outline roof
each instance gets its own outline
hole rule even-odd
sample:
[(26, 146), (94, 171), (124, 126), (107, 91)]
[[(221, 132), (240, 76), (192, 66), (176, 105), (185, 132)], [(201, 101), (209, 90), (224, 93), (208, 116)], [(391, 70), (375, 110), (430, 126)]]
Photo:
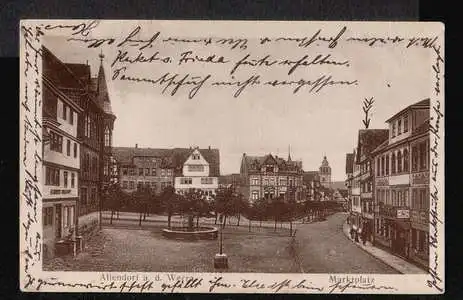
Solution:
[[(170, 166), (180, 172), (184, 163), (188, 158), (194, 149), (186, 148), (173, 148), (173, 149), (157, 148), (113, 147), (112, 150), (114, 156), (117, 162), (121, 164), (131, 164), (134, 157), (156, 157), (163, 158), (167, 166)], [(211, 176), (220, 176), (220, 164), (219, 149), (198, 149), (201, 154), (209, 164)]]
[(358, 162), (360, 161), (360, 157), (363, 155), (367, 156), (376, 148), (386, 140), (388, 140), (389, 134), (389, 129), (360, 129), (358, 136), (358, 146), (357, 157), (354, 159)]
[(75, 76), (77, 78), (84, 83), (88, 84), (90, 77), (90, 66), (85, 64), (69, 63), (65, 63), (65, 64), (72, 72)]
[(226, 174), (228, 175), (223, 175), (219, 177), (219, 184), (234, 184), (239, 183), (241, 179), (241, 175), (239, 174)]
[(353, 153), (347, 153), (346, 156), (346, 174), (353, 173), (353, 169), (354, 155)]
[(286, 160), (277, 156), (273, 156), (272, 154), (268, 154), (263, 156), (250, 156), (243, 154), (245, 164), (247, 165), (248, 169), (255, 170), (260, 169), (262, 165), (271, 161), (278, 166), (280, 170), (285, 171), (295, 171), (302, 170), (302, 161)]
[(408, 106), (397, 113), (393, 115), (393, 116), (386, 120), (386, 122), (388, 122), (396, 117), (400, 115), (404, 112), (411, 109), (428, 108), (430, 107), (430, 100), (431, 99), (427, 98), (416, 103)]
[(320, 180), (319, 173), (319, 171), (307, 171), (303, 173), (303, 182), (307, 182), (318, 181)]
[(66, 64), (56, 57), (49, 49), (42, 45), (42, 69), (43, 75), (47, 77), (58, 89), (70, 89), (84, 89), (85, 86)]

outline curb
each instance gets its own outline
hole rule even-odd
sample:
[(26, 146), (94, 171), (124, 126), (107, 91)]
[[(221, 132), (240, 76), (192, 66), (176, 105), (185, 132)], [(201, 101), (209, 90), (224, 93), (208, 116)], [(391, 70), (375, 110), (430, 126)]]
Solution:
[(363, 251), (367, 253), (371, 256), (375, 258), (377, 260), (385, 264), (396, 271), (401, 274), (406, 274), (392, 265), (390, 264), (386, 261), (378, 257), (372, 253), (362, 247), (350, 239), (349, 235), (344, 231), (344, 225), (348, 224), (345, 221), (342, 225), (342, 230), (344, 234), (345, 237), (354, 244), (355, 244), (355, 246), (359, 248)]

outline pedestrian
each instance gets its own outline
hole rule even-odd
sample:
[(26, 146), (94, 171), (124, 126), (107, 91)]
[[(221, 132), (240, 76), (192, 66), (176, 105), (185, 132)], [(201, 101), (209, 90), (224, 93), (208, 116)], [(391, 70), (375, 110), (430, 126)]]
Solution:
[(352, 240), (354, 240), (354, 236), (355, 230), (354, 231), (353, 227), (351, 227), (350, 232), (350, 236)]

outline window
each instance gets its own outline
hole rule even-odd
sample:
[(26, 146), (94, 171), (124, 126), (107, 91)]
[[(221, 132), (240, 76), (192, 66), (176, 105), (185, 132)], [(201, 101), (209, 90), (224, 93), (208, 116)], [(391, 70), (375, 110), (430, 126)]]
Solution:
[(192, 178), (190, 178), (184, 177), (180, 179), (180, 183), (183, 184), (192, 184)]
[(272, 166), (266, 166), (266, 170), (265, 168), (266, 172), (273, 172), (274, 171), (274, 167)]
[(395, 153), (392, 153), (391, 162), (391, 174), (395, 174), (396, 172), (396, 160)]
[(397, 125), (398, 129), (397, 127), (398, 133), (396, 134), (400, 135), (402, 130), (401, 125), (402, 127), (402, 120), (400, 119), (398, 119), (398, 127)]
[(124, 181), (126, 180), (122, 181), (122, 189), (128, 189), (128, 181)]
[(385, 165), (386, 169), (385, 172), (387, 177), (389, 174), (389, 154), (387, 154), (386, 157), (386, 163), (385, 161), (386, 167)]
[(287, 180), (285, 178), (281, 178), (280, 181), (280, 185), (282, 186), (286, 186), (287, 184)]
[(143, 176), (143, 168), (139, 168), (139, 176)]
[(164, 177), (166, 176), (166, 170), (165, 169), (161, 169), (161, 176)]
[(112, 146), (111, 145), (111, 140), (110, 131), (108, 127), (105, 127), (104, 138), (104, 145), (108, 147)]
[(404, 149), (403, 158), (403, 170), (404, 172), (408, 172), (409, 170), (409, 154), (408, 149)]
[(74, 152), (73, 150), (74, 154), (74, 158), (77, 158), (77, 143), (74, 143)]
[(385, 158), (383, 155), (381, 158), (381, 175), (384, 176), (385, 174)]
[(63, 141), (63, 136), (60, 135), (52, 131), (50, 131), (50, 150), (62, 153)]
[(403, 126), (404, 126), (403, 132), (405, 133), (408, 132), (408, 115), (406, 115), (408, 114), (404, 115), (404, 122)]
[(53, 225), (53, 207), (47, 207), (43, 209), (43, 224), (44, 226), (48, 226)]
[(213, 182), (213, 178), (211, 177), (204, 177), (202, 178), (201, 179), (201, 184), (212, 184)]
[(428, 162), (427, 161), (428, 157), (427, 144), (426, 142), (423, 142), (419, 144), (419, 150), (420, 166), (420, 170), (424, 170), (427, 169)]
[(396, 126), (395, 128), (396, 124), (395, 126), (395, 121), (393, 121), (392, 124), (391, 136), (394, 137), (395, 137), (396, 131), (395, 133)]
[(60, 174), (59, 169), (47, 166), (46, 167), (46, 172), (45, 185), (55, 186), (59, 186), (60, 184)]
[(193, 172), (203, 172), (204, 170), (204, 166), (202, 165), (188, 165), (188, 171)]
[(73, 171), (71, 174), (71, 188), (74, 188), (75, 186), (75, 174)]
[(404, 206), (406, 207), (410, 207), (409, 198), (409, 191), (408, 189), (404, 191)]
[(195, 160), (199, 160), (200, 159), (200, 155), (196, 153), (195, 152), (192, 156), (192, 159)]
[(380, 159), (381, 158), (377, 157), (376, 162), (376, 176), (380, 176)]
[(397, 173), (401, 173), (402, 171), (402, 155), (400, 150), (399, 149), (397, 156)]
[(259, 192), (257, 191), (253, 191), (252, 194), (252, 200), (258, 200), (259, 198)]
[(264, 186), (268, 185), (268, 179), (266, 178), (264, 179), (263, 180), (263, 185), (266, 185)]
[(150, 174), (150, 168), (145, 168), (145, 176), (149, 176)]
[(93, 187), (91, 191), (91, 200), (90, 198), (91, 203), (93, 203), (97, 201), (97, 193), (96, 188)]
[(251, 184), (254, 185), (259, 185), (259, 179), (257, 178), (252, 178), (251, 180)]
[(81, 188), (81, 203), (84, 205), (86, 205), (88, 201), (87, 188)]
[(135, 188), (135, 184), (134, 181), (129, 181), (129, 189), (134, 189)]
[(418, 150), (417, 146), (413, 146), (412, 149), (412, 171), (417, 171), (418, 169)]
[(70, 107), (69, 111), (70, 109), (70, 120), (69, 120), (71, 125), (75, 124), (74, 123), (74, 113), (72, 109)]
[(67, 140), (67, 146), (66, 148), (67, 156), (70, 156), (71, 154), (71, 142), (68, 138)]
[(171, 169), (167, 169), (167, 176), (170, 177), (172, 176), (172, 170)]
[(135, 176), (136, 174), (136, 169), (134, 168), (130, 168), (129, 171), (130, 176)]
[(63, 103), (63, 106), (62, 117), (65, 121), (67, 118), (67, 105)]

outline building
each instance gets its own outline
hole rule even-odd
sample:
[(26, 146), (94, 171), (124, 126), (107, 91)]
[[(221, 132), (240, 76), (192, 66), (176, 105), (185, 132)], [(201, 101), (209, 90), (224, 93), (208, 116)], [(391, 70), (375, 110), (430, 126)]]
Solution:
[(160, 194), (166, 187), (171, 186), (175, 188), (176, 193), (183, 194), (190, 189), (195, 189), (203, 191), (206, 195), (211, 196), (215, 195), (218, 185), (218, 178), (220, 174), (220, 158), (218, 149), (180, 148), (167, 149), (147, 148), (139, 148), (137, 144), (135, 148), (127, 147), (113, 147), (113, 155), (117, 163), (119, 176), (118, 180), (123, 190), (127, 192), (133, 192), (139, 187), (143, 185), (151, 188), (155, 194)]
[(326, 156), (324, 156), (322, 163), (319, 169), (320, 183), (321, 181), (322, 186), (326, 187), (327, 188), (331, 188), (331, 168), (329, 165), (329, 163)]
[[(80, 187), (79, 216), (85, 216), (100, 210), (102, 195), (112, 176), (109, 172), (108, 162), (111, 156), (112, 133), (115, 117), (111, 109), (110, 99), (108, 93), (103, 65), (103, 60), (104, 56), (100, 53), (100, 65), (97, 77), (92, 77), (91, 74), (90, 66), (86, 64), (65, 64), (79, 79), (83, 84), (83, 88), (72, 91), (81, 95), (81, 105), (83, 109), (82, 115), (78, 124), (78, 135), (82, 145), (82, 150), (80, 153), (80, 162), (81, 166), (80, 179)], [(97, 216), (93, 214), (93, 222)]]
[(361, 189), (360, 188), (360, 165), (358, 164), (356, 159), (358, 150), (356, 148), (353, 153), (354, 158), (352, 165), (352, 176), (350, 181), (351, 183), (351, 201), (350, 206), (351, 208), (349, 217), (351, 226), (354, 230), (358, 231), (361, 227), (362, 221), (362, 208), (360, 200)]
[(160, 194), (166, 186), (174, 186), (174, 167), (172, 159), (172, 149), (139, 148), (137, 144), (135, 148), (131, 147), (113, 147), (113, 154), (118, 166), (118, 181), (123, 191), (128, 192), (133, 192), (142, 186), (150, 187), (155, 194)]
[(360, 168), (360, 175), (359, 179), (360, 183), (360, 190), (361, 220), (361, 224), (362, 231), (368, 241), (373, 242), (374, 238), (374, 181), (372, 169), (373, 169), (373, 158), (371, 152), (389, 138), (388, 137), (389, 133), (387, 129), (363, 129), (358, 131), (358, 142), (356, 155), (355, 159)]
[(306, 200), (313, 201), (321, 201), (320, 186), (321, 188), (319, 172), (317, 171), (306, 171), (304, 172), (303, 173), (303, 184), (305, 191), (305, 196)]
[(269, 154), (262, 156), (250, 156), (244, 153), (242, 157), (240, 171), (242, 183), (241, 192), (248, 201), (252, 203), (259, 199), (263, 198), (269, 200), (279, 197), (284, 197), (285, 200), (292, 200), (298, 202), (305, 200), (303, 184), (303, 170), (301, 161), (293, 161), (288, 154), (288, 161), (280, 157)]
[(375, 218), (375, 243), (387, 249), (396, 255), (406, 258), (427, 269), (429, 262), (429, 220), (429, 136), (430, 100), (426, 99), (407, 107), (391, 117), (387, 121), (389, 128), (389, 136), (387, 140), (373, 151), (375, 166), (375, 203), (377, 214)]
[(190, 190), (200, 190), (208, 197), (214, 197), (218, 188), (218, 179), (220, 175), (219, 160), (220, 162), (219, 150), (210, 148), (206, 149), (200, 149), (197, 147), (193, 149), (174, 149), (173, 155), (175, 163), (175, 180), (174, 185), (176, 193), (183, 194)]
[[(345, 166), (346, 176), (345, 185), (347, 189), (347, 209), (350, 213), (352, 210), (352, 193), (353, 173), (354, 157), (354, 153), (347, 153), (346, 156), (346, 168)], [(350, 221), (350, 217), (348, 220)]]
[(239, 173), (232, 173), (234, 174), (221, 175), (219, 178), (219, 188), (232, 188), (235, 192), (239, 192), (239, 189), (241, 185), (241, 177)]
[(43, 172), (44, 184), (42, 192), (43, 198), (42, 214), (43, 218), (44, 257), (54, 256), (56, 244), (68, 236), (75, 234), (76, 213), (79, 194), (79, 181), (81, 145), (78, 136), (78, 124), (83, 110), (80, 105), (80, 96), (73, 91), (83, 88), (82, 82), (55, 56), (44, 46), (42, 54), (43, 73), (43, 94), (42, 98), (43, 104), (43, 156)]

